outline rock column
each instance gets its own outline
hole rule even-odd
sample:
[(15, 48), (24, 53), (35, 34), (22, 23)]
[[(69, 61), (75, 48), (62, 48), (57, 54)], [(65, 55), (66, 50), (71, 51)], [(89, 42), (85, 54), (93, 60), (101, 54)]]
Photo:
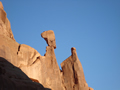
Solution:
[(54, 50), (56, 48), (55, 37), (54, 32), (52, 30), (49, 30), (44, 32), (40, 35), (46, 40), (46, 41), (48, 45), (46, 48), (46, 51), (45, 55), (41, 57), (42, 73), (42, 82), (41, 82), (44, 86), (52, 89), (53, 90), (64, 90), (63, 86), (62, 85), (62, 81), (61, 79), (59, 66), (58, 66), (55, 55)]
[(85, 79), (83, 69), (81, 64), (77, 56), (76, 50), (73, 46), (71, 49), (71, 53), (72, 53), (70, 57), (69, 57), (64, 61), (61, 63), (62, 71), (63, 78), (63, 82), (65, 89), (66, 90), (91, 90), (88, 86)]

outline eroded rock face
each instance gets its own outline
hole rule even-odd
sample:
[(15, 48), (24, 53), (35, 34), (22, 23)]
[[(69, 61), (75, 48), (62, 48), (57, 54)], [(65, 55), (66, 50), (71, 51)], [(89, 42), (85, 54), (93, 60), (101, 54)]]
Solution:
[(46, 41), (48, 45), (46, 48), (46, 52), (44, 56), (42, 56), (40, 60), (41, 61), (42, 69), (41, 67), (42, 74), (41, 72), (42, 76), (42, 82), (41, 82), (44, 86), (52, 89), (53, 90), (64, 90), (64, 89), (61, 78), (59, 66), (58, 66), (54, 51), (55, 47), (56, 49), (55, 37), (54, 32), (51, 30), (50, 30), (43, 32), (41, 35)]
[(41, 75), (41, 65), (40, 61), (41, 55), (33, 48), (27, 45), (23, 44), (21, 44), (20, 46), (19, 44), (17, 55), (19, 62), (19, 66), (18, 66), (27, 76), (33, 80), (37, 80), (35, 81), (41, 82), (41, 78), (42, 80)]
[(4, 35), (10, 38), (15, 41), (13, 34), (11, 30), (11, 26), (9, 21), (7, 17), (6, 18), (6, 14), (4, 10), (3, 11), (3, 6), (1, 2), (0, 3), (0, 34), (3, 35)]
[(66, 60), (61, 63), (62, 71), (63, 72), (61, 72), (63, 76), (62, 75), (63, 79), (63, 83), (66, 90), (89, 90), (89, 88), (85, 80), (83, 69), (81, 64), (77, 56), (76, 50), (73, 46), (73, 48), (71, 48), (71, 51), (72, 55), (66, 59)]
[(35, 49), (29, 46), (24, 44), (20, 44), (18, 48), (18, 50), (17, 54), (19, 58), (20, 59), (22, 59), (20, 60), (24, 62), (21, 62), (20, 66), (18, 67), (25, 66), (30, 66), (35, 63), (39, 58), (40, 61), (40, 56), (41, 56)]
[(94, 89), (90, 87), (89, 90), (94, 90)]
[(41, 35), (42, 38), (44, 38), (48, 45), (48, 46), (52, 46), (52, 47), (56, 48), (55, 36), (53, 31), (51, 30), (47, 30), (49, 31), (44, 31)]
[(1, 57), (0, 58), (0, 90), (52, 90), (50, 89), (42, 87), (44, 86), (40, 84), (35, 82), (30, 79), (29, 78), (28, 76), (24, 74), (21, 70), (13, 65), (5, 59)]
[(17, 54), (19, 45), (20, 44), (16, 42), (10, 38), (0, 34), (0, 57), (2, 57), (9, 61), (10, 62), (15, 66), (17, 66), (15, 67), (19, 66), (20, 62), (20, 60), (18, 60)]
[(41, 82), (45, 87), (50, 88), (53, 90), (64, 90), (64, 87), (63, 87), (61, 78), (60, 73), (59, 67), (57, 63), (54, 51), (54, 47), (48, 46), (46, 48), (46, 52), (45, 56), (42, 56), (41, 59), (41, 63), (42, 67), (41, 65), (42, 69), (41, 67), (42, 74), (41, 72), (42, 76), (42, 82)]
[[(46, 52), (44, 56), (42, 56), (33, 48), (29, 46), (24, 44), (20, 44), (16, 42), (15, 42), (11, 29), (9, 20), (6, 18), (6, 14), (4, 10), (3, 9), (2, 3), (0, 1), (0, 88), (7, 90), (27, 90), (25, 89), (32, 90), (51, 90), (49, 89), (56, 90), (93, 90), (92, 88), (88, 87), (88, 84), (86, 83), (84, 75), (82, 66), (77, 56), (76, 50), (75, 48), (71, 48), (71, 56), (61, 63), (62, 70), (60, 70), (55, 56), (54, 49), (56, 48), (55, 35), (53, 31), (52, 30), (44, 31), (41, 35), (46, 41), (48, 45), (46, 48)], [(22, 71), (19, 70), (21, 69)]]
[(8, 61), (15, 66), (20, 68), (30, 79), (31, 77), (31, 80), (36, 81), (43, 85), (43, 86), (47, 88), (51, 88), (53, 90), (64, 90), (62, 85), (62, 81), (61, 79), (59, 67), (57, 63), (54, 51), (54, 47), (50, 46), (47, 46), (46, 48), (46, 52), (45, 56), (41, 56), (36, 50), (31, 47), (27, 45), (21, 44), (19, 44), (8, 37), (4, 36), (5, 35), (0, 35), (0, 57), (2, 57), (6, 59)]
[(1, 0), (0, 3), (0, 8), (3, 9), (3, 6)]

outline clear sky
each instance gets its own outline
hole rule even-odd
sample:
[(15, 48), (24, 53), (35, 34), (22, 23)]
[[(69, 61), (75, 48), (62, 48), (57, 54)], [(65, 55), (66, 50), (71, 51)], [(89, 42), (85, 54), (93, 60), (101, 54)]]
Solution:
[(56, 56), (59, 67), (60, 67), (60, 63), (70, 56), (71, 54), (71, 47), (75, 47), (77, 51), (78, 56), (82, 64), (84, 71), (85, 77), (87, 82), (90, 87), (94, 88), (94, 90), (120, 90), (120, 0), (1, 0), (3, 4), (5, 10), (7, 14), (7, 16), (11, 23), (11, 27), (14, 35), (14, 37), (18, 43), (22, 44), (26, 44), (36, 49), (41, 55), (45, 55), (45, 50), (47, 45), (43, 38), (41, 38), (40, 34), (44, 31), (49, 30), (53, 30), (55, 34), (56, 38), (56, 43), (57, 47), (55, 51)]

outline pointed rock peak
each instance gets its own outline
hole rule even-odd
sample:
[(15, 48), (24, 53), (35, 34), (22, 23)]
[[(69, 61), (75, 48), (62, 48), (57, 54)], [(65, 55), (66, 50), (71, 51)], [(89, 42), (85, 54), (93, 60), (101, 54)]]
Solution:
[(0, 3), (0, 9), (3, 9), (3, 6), (1, 0)]
[(71, 56), (73, 61), (75, 62), (77, 60), (78, 56), (77, 55), (76, 49), (77, 48), (73, 47), (71, 49)]
[(75, 52), (76, 54), (76, 48), (74, 47), (72, 47), (71, 50), (72, 56)]
[(43, 31), (45, 32), (41, 33), (41, 37), (44, 38), (48, 45), (49, 46), (55, 47), (53, 48), (56, 49), (56, 45), (54, 32), (51, 30), (47, 30), (49, 31)]
[[(71, 53), (72, 53), (70, 57), (69, 57), (61, 63), (62, 71), (63, 75), (62, 73), (63, 77), (62, 75), (63, 79), (63, 83), (66, 88), (66, 90), (91, 90), (93, 89), (89, 89), (88, 84), (86, 82), (84, 75), (83, 69), (79, 59), (78, 59), (76, 51), (76, 48), (72, 47), (71, 49)], [(65, 82), (68, 81), (70, 82)]]
[(3, 6), (1, 1), (0, 4), (0, 35), (3, 35), (12, 39), (15, 41), (14, 37), (12, 32), (10, 23), (7, 17), (5, 16), (7, 16), (5, 11), (3, 10)]

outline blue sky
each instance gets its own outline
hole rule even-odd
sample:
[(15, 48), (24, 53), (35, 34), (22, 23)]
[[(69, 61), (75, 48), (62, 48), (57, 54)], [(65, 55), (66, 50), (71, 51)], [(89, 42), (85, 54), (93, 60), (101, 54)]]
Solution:
[(15, 38), (18, 43), (22, 44), (26, 44), (34, 48), (42, 55), (44, 55), (45, 51), (47, 45), (43, 38), (41, 38), (40, 34), (44, 31), (49, 30), (53, 30), (55, 34), (56, 38), (56, 43), (57, 47), (55, 50), (55, 52), (58, 64), (60, 67), (60, 63), (70, 56), (71, 54), (71, 47), (75, 47), (77, 51), (78, 56), (82, 64), (84, 71), (85, 77), (87, 82), (90, 87), (94, 88), (94, 90), (120, 90), (120, 0), (1, 0), (3, 4), (5, 10), (7, 14), (7, 16), (11, 23), (11, 27)]

